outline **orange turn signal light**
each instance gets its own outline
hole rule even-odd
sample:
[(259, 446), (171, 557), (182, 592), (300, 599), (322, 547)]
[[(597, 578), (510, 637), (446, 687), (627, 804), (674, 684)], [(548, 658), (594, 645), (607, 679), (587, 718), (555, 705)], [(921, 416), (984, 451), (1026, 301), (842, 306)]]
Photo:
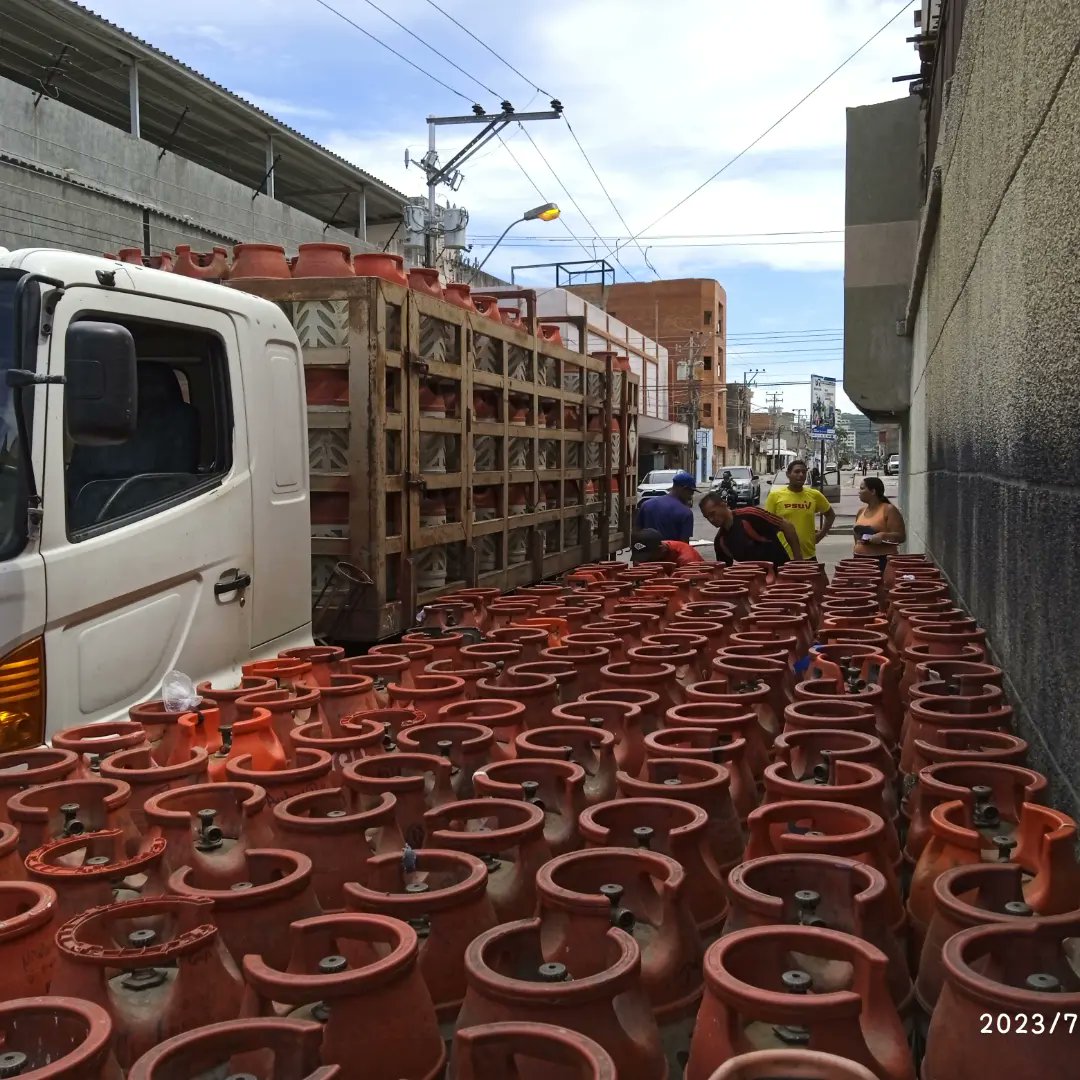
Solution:
[(20, 646), (0, 659), (0, 752), (18, 750), (42, 744), (45, 737), (44, 638), (38, 637)]

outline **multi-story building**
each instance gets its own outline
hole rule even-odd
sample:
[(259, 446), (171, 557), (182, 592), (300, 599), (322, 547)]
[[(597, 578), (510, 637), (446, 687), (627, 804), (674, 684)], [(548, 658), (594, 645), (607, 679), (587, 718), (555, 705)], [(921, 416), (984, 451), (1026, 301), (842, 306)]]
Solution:
[(688, 278), (639, 283), (621, 283), (609, 286), (594, 285), (574, 287), (573, 292), (663, 345), (668, 350), (671, 419), (686, 423), (697, 432), (696, 472), (700, 481), (706, 481), (732, 459), (728, 452), (726, 369), (727, 302), (724, 287), (714, 279)]

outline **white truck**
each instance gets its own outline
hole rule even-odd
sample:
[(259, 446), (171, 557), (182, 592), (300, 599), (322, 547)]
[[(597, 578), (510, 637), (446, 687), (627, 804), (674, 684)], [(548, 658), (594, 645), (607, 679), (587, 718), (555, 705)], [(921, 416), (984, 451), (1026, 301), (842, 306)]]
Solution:
[(304, 373), (297, 336), (277, 305), (240, 291), (124, 263), (52, 249), (0, 250), (0, 751), (39, 744), (59, 728), (123, 717), (131, 704), (154, 697), (170, 668), (213, 681), (236, 678), (242, 663), (311, 642), (310, 530)]

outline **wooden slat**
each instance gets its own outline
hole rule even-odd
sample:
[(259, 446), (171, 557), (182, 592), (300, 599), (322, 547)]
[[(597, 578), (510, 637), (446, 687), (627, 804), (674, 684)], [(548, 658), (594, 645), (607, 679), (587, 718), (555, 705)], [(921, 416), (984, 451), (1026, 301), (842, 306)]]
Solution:
[(324, 347), (302, 346), (303, 361), (305, 368), (312, 367), (347, 367), (351, 361), (351, 353), (349, 347)]

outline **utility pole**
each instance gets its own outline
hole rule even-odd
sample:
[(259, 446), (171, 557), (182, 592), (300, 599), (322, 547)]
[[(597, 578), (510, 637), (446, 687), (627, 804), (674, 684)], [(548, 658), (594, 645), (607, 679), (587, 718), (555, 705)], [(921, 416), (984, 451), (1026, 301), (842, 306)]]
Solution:
[(807, 430), (804, 419), (807, 413), (807, 409), (795, 409), (796, 429), (798, 436), (797, 450), (801, 457), (803, 449), (803, 440)]
[[(436, 204), (436, 190), (440, 184), (446, 184), (453, 192), (459, 188), (464, 178), (459, 168), (481, 148), (496, 137), (511, 123), (535, 120), (559, 119), (562, 115), (563, 107), (559, 99), (551, 99), (551, 111), (516, 113), (510, 101), (501, 102), (501, 112), (488, 114), (480, 105), (474, 105), (472, 114), (443, 117), (428, 116), (428, 150), (418, 164), (426, 173), (428, 193), (424, 232), (425, 238), (425, 262), (434, 268), (438, 255), (439, 216)], [(483, 125), (482, 130), (443, 164), (440, 163), (436, 142), (436, 128), (450, 125)], [(411, 163), (406, 151), (406, 165)]]
[(778, 390), (767, 394), (770, 414), (773, 418), (773, 447), (774, 467), (779, 457), (779, 438), (781, 413), (780, 409), (784, 394)]
[(764, 373), (764, 369), (754, 369), (743, 373), (743, 388), (738, 407), (740, 450), (741, 460), (753, 469), (753, 465), (750, 444), (750, 436), (747, 430), (750, 423), (750, 408), (752, 396), (751, 389), (758, 375)]
[(697, 436), (699, 420), (699, 385), (697, 377), (701, 350), (700, 333), (692, 332), (688, 344), (688, 367), (689, 389), (688, 423), (689, 433), (689, 458), (691, 465), (690, 471), (696, 478), (698, 473), (698, 459)]

